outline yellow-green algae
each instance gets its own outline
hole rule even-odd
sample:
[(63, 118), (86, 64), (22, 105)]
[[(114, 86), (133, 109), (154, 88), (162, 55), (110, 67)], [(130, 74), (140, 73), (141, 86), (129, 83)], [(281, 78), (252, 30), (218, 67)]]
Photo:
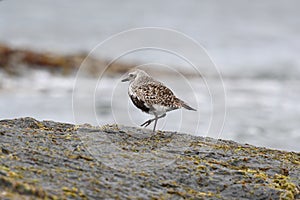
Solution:
[[(280, 199), (294, 199), (299, 198), (299, 177), (292, 174), (299, 173), (299, 153), (288, 152), (273, 150), (246, 145), (242, 145), (231, 142), (197, 138), (180, 134), (161, 132), (140, 138), (135, 132), (144, 132), (139, 129), (128, 129), (115, 125), (109, 125), (99, 128), (86, 125), (82, 126), (65, 125), (60, 123), (39, 122), (28, 118), (24, 123), (30, 123), (30, 128), (22, 128), (18, 133), (18, 127), (13, 129), (15, 121), (0, 124), (0, 130), (5, 134), (10, 134), (6, 141), (1, 141), (0, 156), (0, 187), (3, 191), (0, 197), (13, 198), (21, 198), (25, 196), (34, 199), (65, 199), (69, 198), (86, 199), (90, 197), (103, 196), (113, 198), (137, 198), (146, 197), (156, 199), (169, 199), (175, 197), (196, 199), (215, 198), (225, 199), (229, 196), (224, 196), (223, 191), (230, 189), (232, 185), (246, 186), (252, 183), (249, 193), (254, 195), (260, 187), (269, 188), (278, 191)], [(142, 170), (130, 169), (130, 174), (127, 170), (121, 169), (115, 170), (102, 164), (85, 150), (85, 146), (81, 145), (76, 131), (81, 129), (92, 132), (99, 131), (99, 135), (109, 131), (113, 143), (123, 149), (121, 156), (126, 156), (126, 152), (142, 153), (147, 152), (164, 157), (168, 146), (175, 148), (174, 153), (175, 162), (159, 170), (169, 169), (163, 174), (158, 174), (161, 172), (148, 170), (146, 165)], [(224, 179), (224, 184), (210, 190), (198, 185), (206, 183), (211, 185), (221, 172), (222, 177), (230, 177), (236, 179), (227, 184)], [(133, 183), (132, 191), (145, 191), (159, 188), (160, 192), (147, 194), (149, 196), (138, 196), (143, 194), (126, 194), (126, 188), (130, 179)], [(190, 185), (188, 181), (184, 183), (176, 176), (169, 176), (173, 173), (185, 177), (196, 178), (197, 185)], [(10, 146), (10, 136), (19, 136), (16, 140), (20, 146)], [(264, 163), (267, 161), (277, 161), (281, 163), (278, 169)], [(256, 165), (251, 164), (251, 159), (259, 158)], [(130, 160), (135, 157), (127, 156)], [(181, 147), (188, 142), (185, 148)], [(45, 180), (50, 182), (45, 184)], [(52, 187), (47, 187), (48, 183)]]

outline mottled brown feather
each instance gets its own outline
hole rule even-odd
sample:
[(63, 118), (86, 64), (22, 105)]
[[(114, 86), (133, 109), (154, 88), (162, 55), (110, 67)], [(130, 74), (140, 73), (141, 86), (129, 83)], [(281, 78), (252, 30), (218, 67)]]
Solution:
[(155, 82), (151, 83), (143, 84), (135, 88), (135, 92), (136, 96), (149, 105), (159, 105), (163, 106), (170, 107), (170, 109), (176, 109), (182, 107), (182, 101), (176, 97), (172, 91), (161, 83), (159, 82)]

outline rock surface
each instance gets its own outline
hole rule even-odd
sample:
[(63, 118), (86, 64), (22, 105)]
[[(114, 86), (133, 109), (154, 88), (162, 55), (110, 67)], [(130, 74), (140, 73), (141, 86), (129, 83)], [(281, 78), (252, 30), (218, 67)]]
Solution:
[(219, 140), (176, 133), (158, 131), (155, 135), (148, 130), (114, 125), (109, 125), (101, 127), (93, 127), (89, 125), (82, 125), (78, 126), (48, 121), (41, 122), (31, 118), (22, 118), (11, 120), (0, 120), (0, 199), (91, 199), (108, 198), (131, 199), (183, 199), (187, 198), (198, 199), (299, 199), (300, 173), (300, 153), (280, 151), (240, 144), (230, 141)]
[(124, 73), (131, 69), (134, 65), (127, 63), (122, 63), (116, 62), (110, 63), (110, 61), (103, 59), (104, 60), (94, 58), (90, 56), (86, 53), (71, 55), (62, 55), (55, 53), (43, 52), (21, 49), (12, 48), (6, 45), (0, 43), (0, 70), (3, 69), (7, 74), (21, 76), (25, 68), (27, 72), (30, 68), (39, 69), (46, 69), (54, 73), (55, 72), (65, 75), (76, 73), (78, 69), (85, 59), (87, 70), (87, 74), (92, 76), (96, 73), (103, 70), (108, 66), (107, 71), (110, 75)]

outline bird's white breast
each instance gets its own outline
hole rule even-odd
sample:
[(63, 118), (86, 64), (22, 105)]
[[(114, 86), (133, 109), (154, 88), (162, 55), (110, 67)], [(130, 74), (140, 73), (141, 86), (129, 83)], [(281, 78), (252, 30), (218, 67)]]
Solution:
[(131, 83), (128, 88), (128, 93), (130, 96), (134, 95), (132, 96), (136, 96), (136, 95), (132, 88), (132, 87)]
[(152, 105), (153, 110), (152, 108), (149, 113), (151, 114), (155, 114), (154, 113), (158, 115), (161, 115), (167, 112), (169, 108), (170, 107), (168, 107), (161, 105), (156, 104)]

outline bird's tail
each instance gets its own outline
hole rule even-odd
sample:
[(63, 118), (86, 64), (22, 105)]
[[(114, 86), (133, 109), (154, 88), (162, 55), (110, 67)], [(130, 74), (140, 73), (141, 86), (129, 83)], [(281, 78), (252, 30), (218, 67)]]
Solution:
[(189, 110), (197, 111), (197, 110), (191, 107), (184, 102), (182, 100), (181, 106), (186, 109)]

